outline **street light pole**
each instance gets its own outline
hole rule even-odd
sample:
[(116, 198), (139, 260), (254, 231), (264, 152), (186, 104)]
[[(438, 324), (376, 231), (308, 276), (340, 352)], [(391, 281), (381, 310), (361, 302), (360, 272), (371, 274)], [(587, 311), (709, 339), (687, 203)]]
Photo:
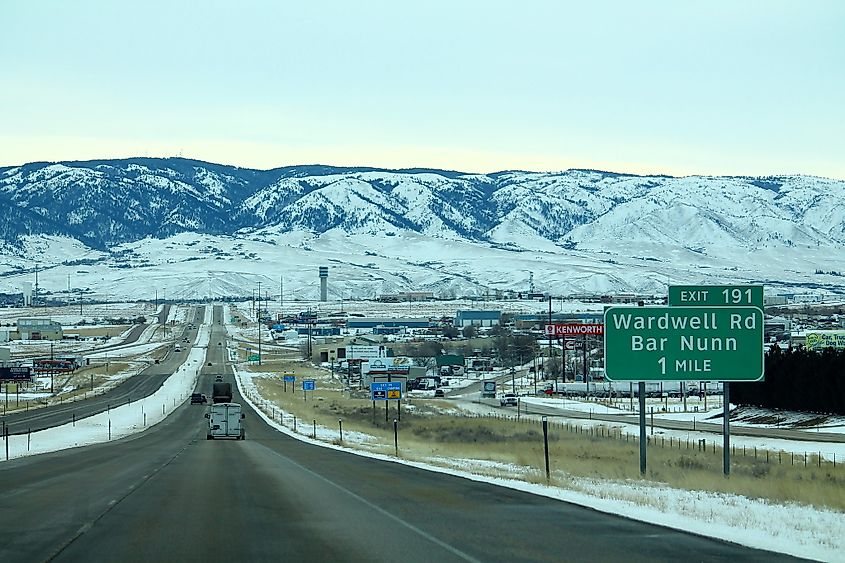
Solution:
[(258, 319), (258, 364), (260, 367), (262, 363), (261, 350), (261, 313), (261, 296), (260, 291), (262, 282), (258, 281), (258, 296), (259, 300), (258, 313), (257, 315)]

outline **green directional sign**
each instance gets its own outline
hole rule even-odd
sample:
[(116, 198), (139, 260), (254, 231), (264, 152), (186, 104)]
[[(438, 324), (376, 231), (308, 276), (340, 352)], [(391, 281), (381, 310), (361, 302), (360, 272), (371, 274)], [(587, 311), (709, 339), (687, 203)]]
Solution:
[(250, 354), (248, 357), (248, 361), (258, 361), (260, 360), (260, 356), (257, 354)]
[(763, 313), (759, 307), (674, 307), (610, 307), (605, 312), (605, 369), (607, 379), (618, 381), (674, 381), (693, 380), (756, 381), (762, 378), (764, 372), (763, 353)]
[(705, 285), (703, 286), (670, 286), (668, 294), (668, 306), (751, 306), (763, 308), (764, 302), (762, 285)]

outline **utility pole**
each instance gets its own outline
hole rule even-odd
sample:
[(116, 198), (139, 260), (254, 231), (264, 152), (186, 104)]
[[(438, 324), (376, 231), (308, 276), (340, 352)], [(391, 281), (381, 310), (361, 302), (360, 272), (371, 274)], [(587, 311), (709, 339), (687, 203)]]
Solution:
[(257, 314), (258, 320), (258, 364), (260, 367), (262, 363), (261, 350), (261, 316), (261, 297), (260, 293), (261, 285), (261, 281), (258, 281), (258, 296), (259, 300), (258, 315)]

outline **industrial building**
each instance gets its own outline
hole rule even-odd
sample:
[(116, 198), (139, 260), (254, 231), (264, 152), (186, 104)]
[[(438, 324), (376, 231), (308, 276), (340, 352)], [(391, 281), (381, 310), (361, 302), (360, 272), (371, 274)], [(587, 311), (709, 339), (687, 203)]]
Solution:
[(347, 321), (347, 329), (372, 329), (378, 327), (382, 327), (389, 328), (394, 327), (417, 328), (427, 328), (433, 325), (429, 318), (391, 318), (369, 317), (350, 317)]
[(454, 326), (460, 328), (469, 326), (484, 327), (492, 327), (500, 324), (502, 313), (501, 311), (483, 311), (477, 310), (473, 311), (457, 311)]
[(63, 340), (63, 330), (61, 324), (48, 318), (22, 318), (17, 320), (17, 338), (21, 340)]

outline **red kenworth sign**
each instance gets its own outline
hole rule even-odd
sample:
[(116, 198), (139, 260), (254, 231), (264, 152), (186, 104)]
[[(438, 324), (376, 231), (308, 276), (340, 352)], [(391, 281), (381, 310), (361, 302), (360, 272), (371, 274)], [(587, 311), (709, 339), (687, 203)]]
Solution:
[(580, 323), (567, 323), (561, 324), (545, 325), (545, 335), (550, 336), (561, 337), (590, 335), (591, 336), (603, 336), (604, 332), (604, 324)]

